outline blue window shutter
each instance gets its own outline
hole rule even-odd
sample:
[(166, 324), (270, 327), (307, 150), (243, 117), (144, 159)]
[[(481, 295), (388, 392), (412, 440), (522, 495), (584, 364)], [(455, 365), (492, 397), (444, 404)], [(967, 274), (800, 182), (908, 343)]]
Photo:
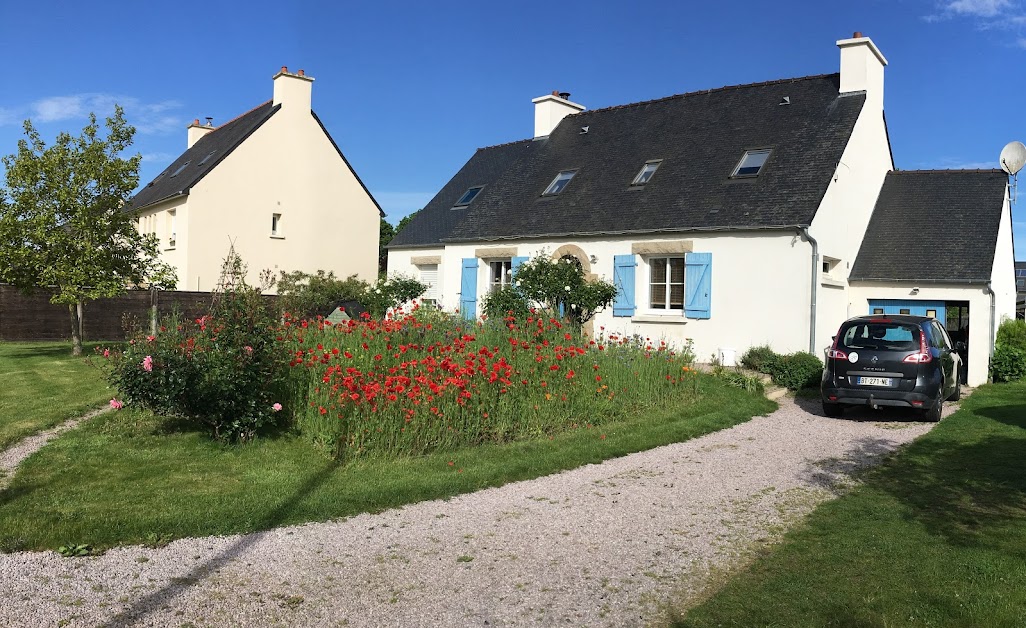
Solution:
[(464, 318), (470, 320), (475, 320), (477, 315), (477, 289), (478, 267), (479, 260), (476, 258), (463, 258), (462, 265), (460, 307), (460, 311)]
[(511, 261), (511, 270), (514, 280), (518, 269), (520, 265), (528, 261), (529, 257), (513, 257)]
[(635, 271), (637, 264), (636, 255), (614, 255), (614, 282), (617, 292), (613, 305), (613, 315), (619, 317), (629, 317), (634, 315), (636, 310), (635, 297)]
[(711, 253), (688, 253), (685, 257), (685, 314), (688, 318), (705, 319), (711, 318)]

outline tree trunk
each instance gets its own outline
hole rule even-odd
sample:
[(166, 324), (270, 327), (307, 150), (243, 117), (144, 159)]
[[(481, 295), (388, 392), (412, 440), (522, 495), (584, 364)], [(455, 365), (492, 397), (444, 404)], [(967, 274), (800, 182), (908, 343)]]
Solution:
[(69, 304), (69, 312), (71, 317), (72, 335), (72, 356), (78, 356), (82, 355), (82, 302), (79, 301), (75, 304)]

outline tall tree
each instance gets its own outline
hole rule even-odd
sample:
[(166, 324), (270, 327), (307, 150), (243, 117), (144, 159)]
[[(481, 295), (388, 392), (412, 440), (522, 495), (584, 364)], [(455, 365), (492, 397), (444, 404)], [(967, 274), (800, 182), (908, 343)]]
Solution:
[(0, 190), (0, 281), (10, 283), (27, 292), (40, 286), (54, 289), (50, 302), (69, 305), (74, 355), (81, 355), (83, 302), (121, 294), (132, 286), (174, 287), (176, 280), (173, 268), (159, 261), (156, 237), (139, 233), (134, 215), (123, 210), (138, 182), (139, 154), (126, 159), (120, 156), (131, 144), (136, 130), (125, 121), (123, 109), (116, 105), (114, 115), (106, 119), (104, 136), (93, 113), (78, 138), (62, 131), (51, 146), (47, 146), (29, 119), (24, 122), (25, 139), (19, 140), (17, 152), (2, 158), (6, 170), (5, 189)]
[(379, 274), (387, 271), (387, 251), (385, 247), (394, 237), (396, 233), (395, 227), (383, 218), (380, 221), (379, 248)]

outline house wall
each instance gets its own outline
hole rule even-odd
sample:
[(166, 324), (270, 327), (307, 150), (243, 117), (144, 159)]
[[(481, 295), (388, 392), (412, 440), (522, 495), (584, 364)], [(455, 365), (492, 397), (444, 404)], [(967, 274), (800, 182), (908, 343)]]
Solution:
[[(819, 243), (820, 263), (816, 270), (818, 276), (816, 336), (813, 353), (822, 358), (822, 350), (828, 346), (840, 323), (852, 316), (863, 312), (850, 312), (847, 280), (858, 253), (886, 175), (893, 167), (882, 107), (882, 98), (870, 98), (867, 94), (867, 99), (811, 226), (809, 232)], [(825, 256), (839, 260), (829, 274), (822, 273), (822, 262)]]
[[(260, 271), (333, 271), (342, 278), (354, 274), (370, 282), (376, 278), (380, 215), (377, 208), (308, 110), (282, 108), (220, 163), (190, 191), (188, 203), (188, 240), (177, 244), (188, 253), (179, 285), (190, 290), (214, 290), (231, 242), (248, 267), (247, 283), (258, 285)], [(272, 214), (281, 214), (280, 236), (271, 235)]]
[(992, 271), (992, 287), (995, 293), (995, 328), (1005, 319), (1014, 319), (1016, 303), (1015, 266), (1013, 240), (1012, 219), (1008, 195), (1006, 187), (1006, 192), (995, 250), (994, 265)]
[(795, 232), (743, 232), (745, 233), (647, 236), (628, 239), (586, 238), (571, 240), (525, 240), (490, 243), (449, 245), (442, 249), (392, 249), (389, 253), (388, 271), (390, 275), (401, 273), (416, 277), (418, 273), (411, 260), (419, 256), (440, 255), (440, 303), (448, 311), (458, 311), (461, 283), (462, 259), (482, 256), (477, 276), (478, 314), (482, 298), (488, 291), (488, 256), (483, 252), (490, 248), (502, 254), (495, 257), (550, 255), (565, 244), (579, 247), (588, 258), (595, 256), (596, 262), (586, 264), (598, 278), (613, 282), (613, 256), (631, 254), (634, 243), (680, 240), (691, 242), (692, 252), (712, 253), (711, 313), (709, 319), (686, 319), (681, 311), (667, 316), (643, 312), (648, 299), (647, 268), (640, 255), (635, 281), (638, 312), (634, 317), (614, 317), (610, 306), (594, 318), (595, 332), (634, 334), (679, 345), (689, 338), (693, 340), (698, 360), (706, 361), (723, 348), (734, 349), (738, 356), (753, 345), (768, 344), (781, 353), (807, 349), (808, 340), (810, 248)]
[[(147, 233), (147, 221), (152, 220), (158, 240), (158, 249), (162, 261), (174, 267), (177, 278), (176, 288), (183, 290), (196, 289), (187, 285), (188, 265), (189, 229), (188, 196), (183, 196), (150, 206), (138, 213), (140, 232)], [(174, 213), (174, 239), (172, 245), (172, 220), (170, 215)]]
[[(849, 292), (850, 296), (849, 308), (851, 316), (870, 314), (869, 301), (873, 299), (885, 299), (935, 301), (969, 301), (969, 355), (967, 379), (967, 385), (976, 386), (986, 383), (988, 376), (990, 349), (993, 339), (990, 335), (990, 297), (983, 285), (949, 284), (900, 284), (892, 282), (860, 282), (853, 282)], [(912, 287), (919, 287), (919, 292), (913, 296)], [(837, 329), (830, 333), (835, 334)]]

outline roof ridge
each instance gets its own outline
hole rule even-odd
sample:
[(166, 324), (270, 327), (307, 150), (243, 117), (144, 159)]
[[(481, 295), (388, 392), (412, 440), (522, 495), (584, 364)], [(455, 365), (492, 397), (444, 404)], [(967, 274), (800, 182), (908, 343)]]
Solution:
[(218, 126), (214, 128), (212, 132), (215, 132), (224, 128), (232, 123), (249, 114), (273, 102), (273, 98), (272, 100), (265, 101), (254, 107)]
[(521, 143), (532, 142), (536, 138), (524, 138), (526, 139), (512, 141), (498, 144), (481, 147), (477, 149), (478, 151), (483, 150), (508, 146)]
[(997, 168), (986, 169), (984, 168), (957, 168), (941, 169), (936, 169), (902, 170), (891, 170), (886, 174), (926, 174), (949, 173), (965, 173), (969, 172), (988, 173), (1004, 173), (1003, 169)]
[(730, 90), (758, 87), (809, 80), (822, 79), (830, 77), (839, 76), (838, 72), (781, 79), (743, 84), (725, 86), (676, 94), (649, 100), (612, 106), (589, 110), (585, 110), (576, 115), (601, 112), (661, 102), (669, 100), (720, 92)]

